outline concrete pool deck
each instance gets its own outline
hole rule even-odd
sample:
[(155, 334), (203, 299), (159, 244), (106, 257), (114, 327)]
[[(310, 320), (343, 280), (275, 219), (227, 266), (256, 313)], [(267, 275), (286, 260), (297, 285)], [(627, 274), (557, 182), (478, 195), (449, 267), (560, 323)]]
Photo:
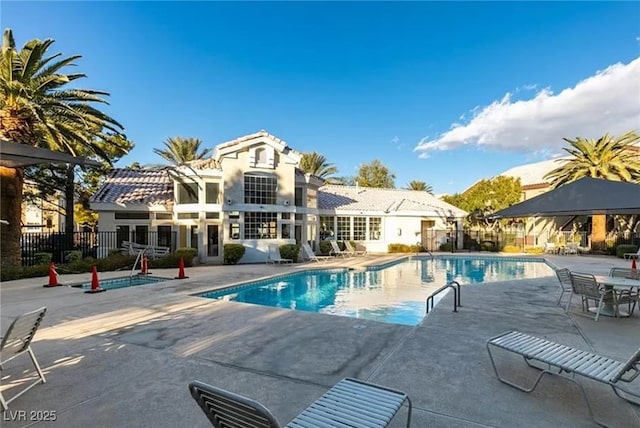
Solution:
[[(91, 295), (70, 287), (43, 288), (46, 278), (23, 279), (0, 284), (0, 317), (3, 333), (15, 316), (42, 306), (49, 308), (32, 346), (48, 380), (10, 404), (10, 411), (2, 414), (2, 427), (30, 426), (170, 427), (211, 426), (188, 393), (187, 384), (196, 379), (252, 398), (267, 406), (284, 425), (343, 377), (355, 377), (407, 392), (414, 404), (412, 427), (594, 427), (580, 393), (573, 383), (547, 376), (533, 393), (525, 394), (497, 381), (484, 346), (488, 338), (507, 330), (519, 330), (625, 361), (640, 345), (640, 309), (631, 318), (602, 318), (597, 322), (581, 313), (579, 299), (575, 299), (568, 315), (556, 304), (559, 283), (554, 277), (463, 286), (461, 308), (455, 313), (447, 295), (419, 326), (414, 327), (193, 297), (194, 293), (267, 276), (309, 268), (345, 266), (355, 267), (391, 261), (398, 256), (384, 255), (287, 266), (258, 265), (187, 267), (188, 279), (115, 290)], [(640, 408), (618, 398), (608, 386), (582, 379), (597, 417), (613, 427), (640, 427)], [(577, 271), (605, 274), (614, 266), (628, 267), (630, 262), (610, 257), (547, 255), (548, 262)], [(7, 364), (2, 374), (2, 392), (10, 398), (31, 364), (25, 355)], [(507, 373), (519, 378), (533, 375), (520, 358), (499, 357), (498, 363)], [(55, 411), (56, 421), (50, 421), (16, 420), (21, 411)], [(60, 276), (63, 283), (87, 282), (89, 274)], [(153, 275), (172, 277), (178, 272), (153, 269)], [(406, 415), (404, 408), (391, 426), (402, 426)], [(123, 276), (123, 272), (101, 273), (100, 279)], [(639, 380), (632, 390), (640, 391)]]

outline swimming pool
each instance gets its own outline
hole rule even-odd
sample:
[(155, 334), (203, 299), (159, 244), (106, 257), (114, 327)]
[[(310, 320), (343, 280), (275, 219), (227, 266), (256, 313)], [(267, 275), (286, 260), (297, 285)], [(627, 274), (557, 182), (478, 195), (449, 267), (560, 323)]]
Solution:
[[(474, 284), (484, 282), (543, 277), (553, 275), (553, 271), (542, 259), (509, 257), (490, 257), (439, 256), (432, 258), (416, 257), (385, 265), (358, 271), (343, 269), (321, 269), (279, 276), (200, 294), (202, 297), (359, 318), (397, 324), (416, 325), (425, 317), (425, 299), (435, 290), (449, 281), (455, 280), (462, 284)], [(441, 293), (435, 299), (437, 303), (446, 293)]]
[[(155, 283), (169, 280), (169, 278), (141, 275), (135, 275), (131, 277), (124, 277), (114, 278), (106, 280), (100, 280), (99, 284), (102, 289), (108, 290)], [(84, 289), (91, 289), (91, 282), (81, 284), (73, 286)]]

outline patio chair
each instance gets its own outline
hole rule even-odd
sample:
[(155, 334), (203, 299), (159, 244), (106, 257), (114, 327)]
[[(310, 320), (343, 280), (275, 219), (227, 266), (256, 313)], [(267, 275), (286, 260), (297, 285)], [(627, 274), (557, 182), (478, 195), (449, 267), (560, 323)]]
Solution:
[[(636, 305), (640, 305), (640, 289), (632, 290), (634, 289), (624, 290), (615, 290), (615, 287), (614, 290), (617, 305), (628, 303), (628, 311), (629, 315), (632, 315), (635, 309)], [(636, 269), (614, 267), (609, 271), (609, 276), (614, 277), (619, 277), (633, 279), (640, 279), (640, 271)]]
[(332, 240), (328, 241), (330, 242), (332, 248), (332, 252), (336, 257), (340, 256), (344, 258), (350, 257), (353, 255), (347, 251), (343, 250), (341, 250), (337, 242), (337, 241)]
[(290, 263), (289, 264), (293, 263), (293, 260), (291, 259), (282, 258), (280, 254), (279, 247), (271, 243), (268, 247), (268, 252), (267, 263), (276, 264)]
[(632, 259), (637, 258), (635, 259), (640, 259), (640, 247), (636, 253), (624, 253), (623, 255), (624, 259)]
[[(509, 331), (489, 339), (486, 344), (487, 349), (496, 377), (503, 383), (525, 392), (532, 392), (538, 385), (542, 376), (546, 374), (558, 376), (575, 383), (579, 388), (587, 405), (591, 418), (600, 425), (607, 426), (595, 418), (589, 401), (582, 385), (574, 376), (578, 375), (611, 386), (617, 396), (635, 405), (640, 405), (640, 395), (636, 392), (632, 392), (621, 387), (621, 383), (629, 383), (635, 380), (640, 374), (640, 348), (626, 362), (614, 360), (598, 354), (588, 352), (515, 331)], [(540, 371), (532, 386), (528, 387), (517, 384), (500, 376), (491, 350), (493, 346), (522, 356), (528, 366)], [(531, 364), (532, 361), (548, 365), (546, 369), (542, 369)]]
[(554, 242), (546, 242), (544, 246), (544, 253), (555, 254), (559, 253), (559, 249)]
[(589, 303), (591, 301), (595, 302), (595, 306), (591, 312), (595, 312), (595, 320), (597, 323), (605, 298), (614, 299), (613, 290), (607, 290), (600, 288), (593, 274), (570, 272), (572, 291), (565, 312), (568, 312), (573, 295), (575, 294), (581, 297), (583, 312), (590, 312)]
[(364, 255), (367, 253), (366, 249), (362, 250), (357, 250), (359, 249), (354, 248), (350, 241), (345, 240), (344, 242), (345, 248), (346, 251), (352, 255), (356, 256), (357, 255)]
[(0, 403), (3, 411), (8, 410), (8, 405), (16, 399), (38, 384), (46, 382), (44, 375), (38, 363), (30, 345), (46, 312), (46, 307), (42, 307), (37, 310), (20, 315), (12, 322), (2, 339), (0, 343), (0, 370), (4, 371), (6, 363), (24, 353), (28, 353), (34, 365), (39, 378), (7, 400), (4, 397), (0, 391)]
[(303, 242), (302, 247), (303, 259), (307, 261), (313, 261), (317, 262), (330, 260), (334, 258), (331, 256), (319, 256), (314, 253), (309, 244)]
[[(405, 393), (352, 378), (344, 378), (285, 426), (289, 428), (304, 427), (386, 427), (406, 401), (408, 405), (407, 427), (410, 427), (412, 406), (409, 398)], [(280, 428), (281, 426), (273, 414), (264, 406), (258, 402), (234, 393), (195, 380), (188, 385), (191, 394), (214, 427), (219, 428), (243, 427)]]
[(560, 295), (557, 301), (557, 305), (561, 305), (561, 301), (565, 293), (569, 293), (569, 295), (573, 291), (571, 282), (570, 271), (568, 268), (564, 268), (555, 270), (556, 275), (559, 281), (560, 289)]

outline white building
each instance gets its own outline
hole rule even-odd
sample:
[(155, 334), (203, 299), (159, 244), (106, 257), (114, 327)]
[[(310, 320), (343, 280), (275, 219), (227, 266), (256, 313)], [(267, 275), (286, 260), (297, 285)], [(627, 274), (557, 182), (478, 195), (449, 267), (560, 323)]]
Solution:
[[(432, 239), (429, 230), (449, 229), (458, 233), (458, 247), (462, 245), (462, 222), (467, 213), (425, 192), (418, 191), (327, 185), (319, 178), (302, 172), (298, 167), (302, 155), (277, 138), (263, 130), (216, 146), (210, 159), (195, 161), (180, 170), (182, 178), (172, 177), (168, 171), (119, 169), (113, 172), (104, 185), (91, 199), (91, 208), (99, 213), (99, 232), (113, 232), (119, 242), (126, 240), (143, 240), (142, 244), (197, 248), (200, 263), (221, 263), (223, 244), (240, 243), (247, 249), (241, 263), (265, 262), (268, 245), (309, 242), (316, 248), (321, 239), (351, 240), (366, 247), (370, 252), (386, 252), (390, 243), (413, 244), (420, 242), (429, 248), (438, 248), (425, 240)], [(99, 254), (103, 256), (115, 245), (106, 241), (101, 243)]]

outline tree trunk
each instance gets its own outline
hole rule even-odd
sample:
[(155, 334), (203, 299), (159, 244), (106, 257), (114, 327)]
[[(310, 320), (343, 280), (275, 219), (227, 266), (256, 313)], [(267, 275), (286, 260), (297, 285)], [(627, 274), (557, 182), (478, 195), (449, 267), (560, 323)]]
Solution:
[(592, 215), (592, 227), (591, 234), (592, 248), (595, 250), (600, 250), (602, 251), (606, 250), (606, 245), (605, 241), (606, 237), (606, 215)]
[(72, 250), (74, 245), (74, 216), (75, 176), (74, 172), (75, 166), (71, 164), (67, 166), (65, 185), (65, 238), (65, 250)]
[(0, 223), (0, 266), (21, 266), (21, 215), (22, 201), (23, 179), (23, 172), (21, 168), (14, 168), (0, 167), (0, 218), (9, 224)]

